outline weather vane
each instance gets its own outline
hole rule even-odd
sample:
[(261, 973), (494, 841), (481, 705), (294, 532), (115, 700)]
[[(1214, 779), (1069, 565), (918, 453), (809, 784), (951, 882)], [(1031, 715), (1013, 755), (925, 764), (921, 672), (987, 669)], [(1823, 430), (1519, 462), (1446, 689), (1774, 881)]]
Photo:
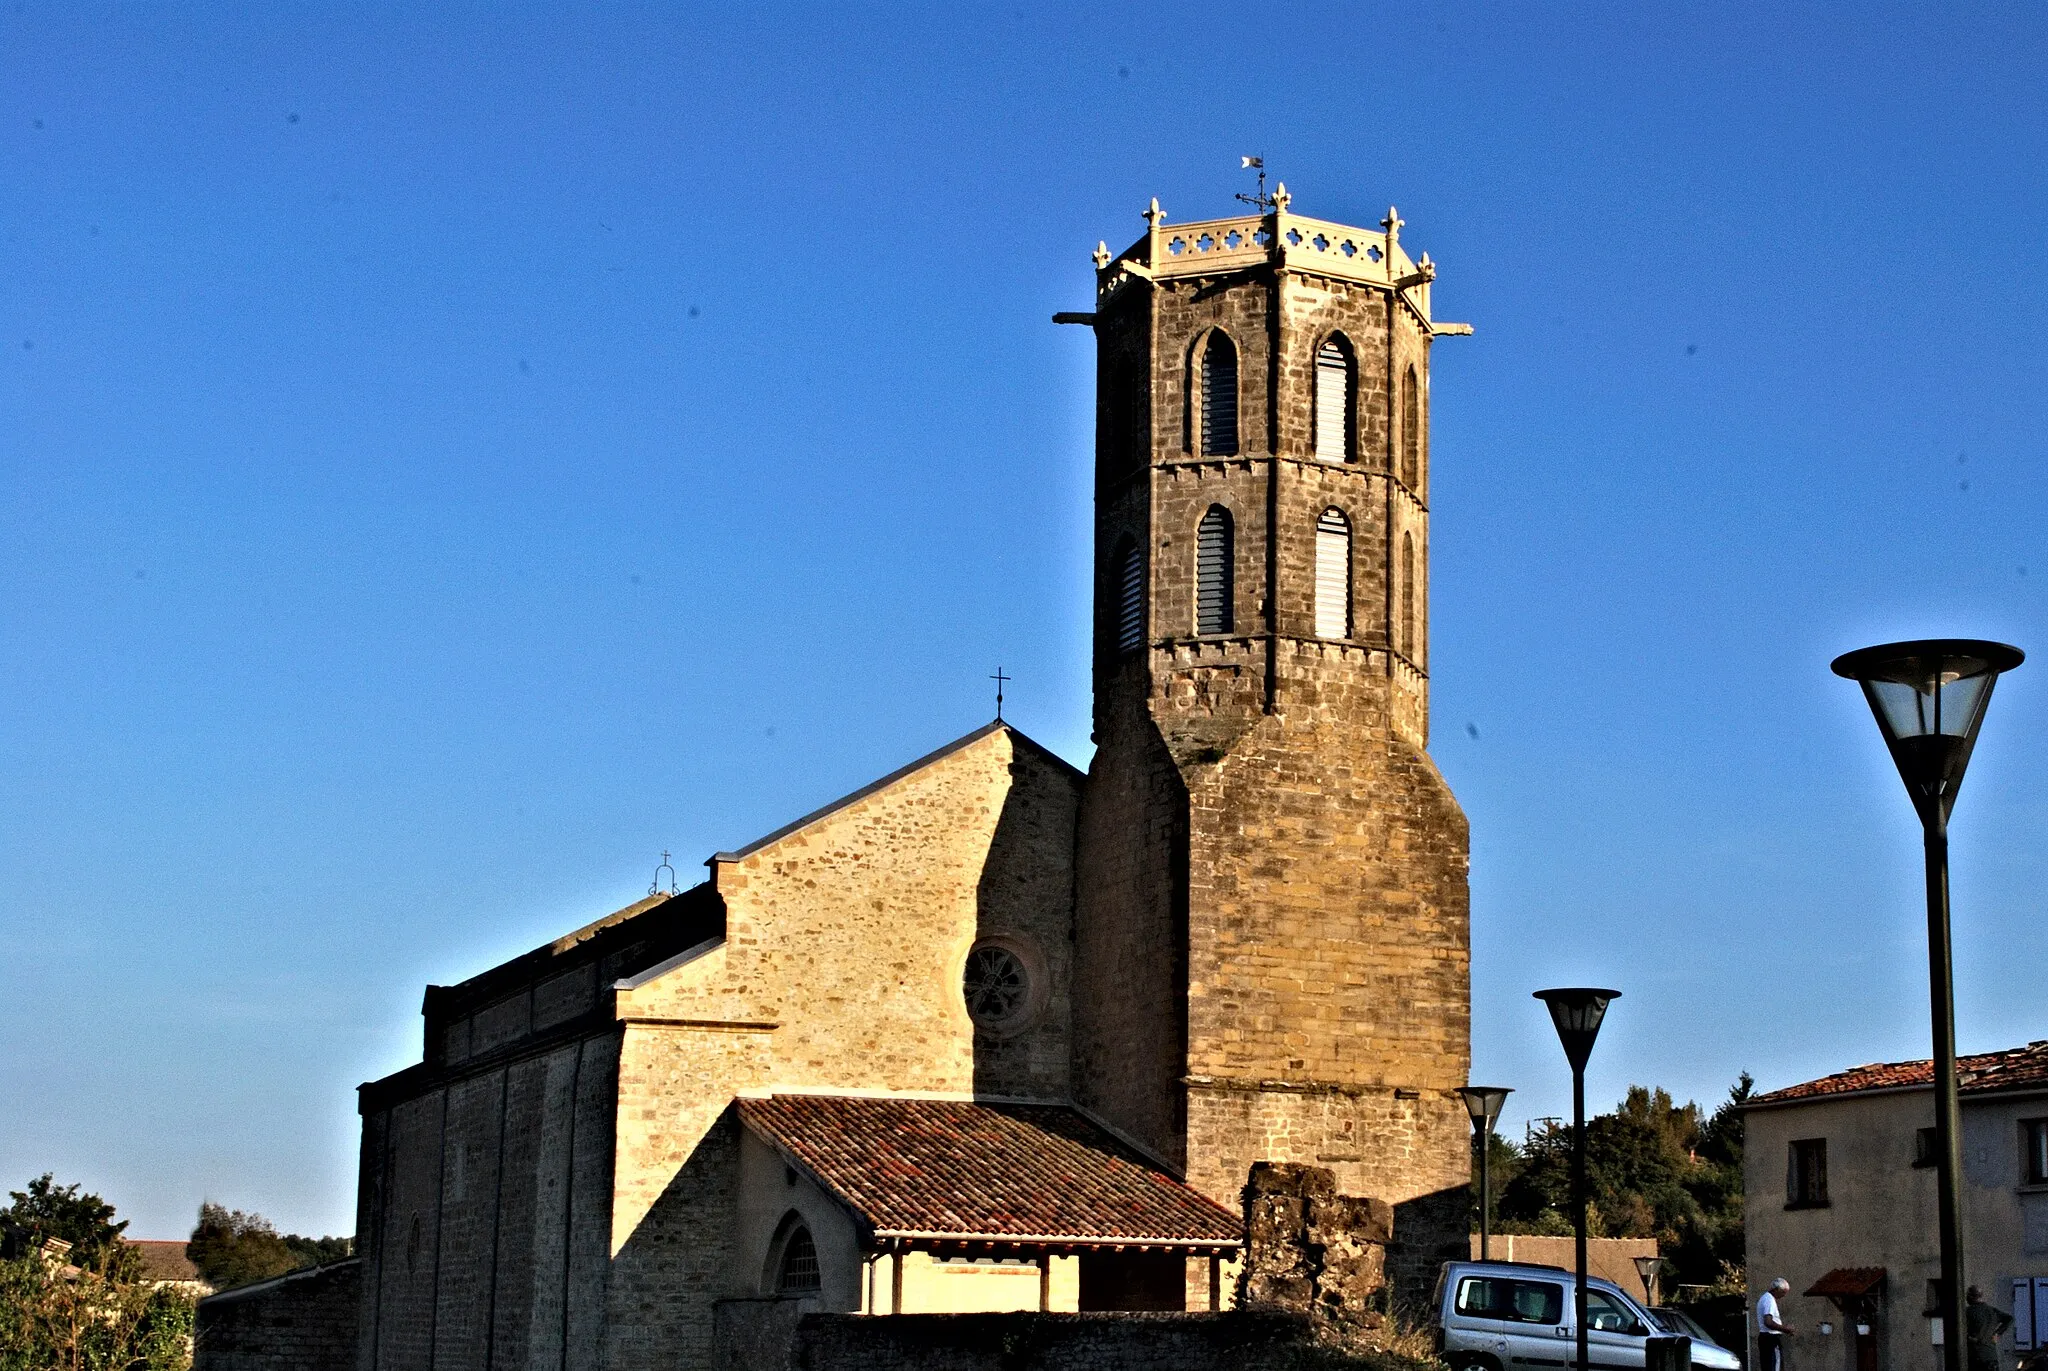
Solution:
[(1003, 668), (999, 665), (996, 672), (988, 678), (996, 682), (996, 721), (1001, 723), (1003, 716), (1003, 703), (1004, 699), (1003, 684), (1013, 679), (1004, 675)]
[(677, 893), (677, 879), (675, 870), (670, 863), (670, 851), (664, 850), (661, 855), (662, 860), (656, 870), (654, 880), (651, 884), (648, 892), (650, 896), (660, 893), (660, 875), (663, 870), (668, 871), (670, 879), (668, 894), (673, 895)]
[(1252, 194), (1240, 192), (1234, 196), (1238, 201), (1252, 205), (1260, 209), (1262, 213), (1271, 212), (1275, 206), (1275, 199), (1267, 194), (1265, 187), (1266, 174), (1263, 156), (1241, 156), (1241, 169), (1256, 169), (1258, 173), (1258, 184), (1256, 192)]

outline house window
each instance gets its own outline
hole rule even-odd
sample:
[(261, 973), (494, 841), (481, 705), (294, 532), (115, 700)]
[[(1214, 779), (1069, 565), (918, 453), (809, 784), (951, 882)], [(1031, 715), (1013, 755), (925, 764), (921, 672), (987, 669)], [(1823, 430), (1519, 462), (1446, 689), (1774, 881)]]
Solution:
[(814, 1293), (821, 1289), (821, 1270), (815, 1243), (807, 1227), (800, 1225), (792, 1230), (784, 1244), (777, 1289), (784, 1294)]
[(1197, 535), (1197, 634), (1229, 634), (1233, 628), (1233, 528), (1230, 513), (1220, 505), (1212, 505), (1201, 519)]
[(1826, 1139), (1795, 1140), (1789, 1144), (1787, 1183), (1787, 1208), (1824, 1207), (1828, 1205)]
[(1354, 364), (1348, 344), (1340, 335), (1334, 335), (1317, 350), (1315, 372), (1315, 454), (1320, 460), (1346, 462), (1355, 459), (1355, 426), (1353, 422)]
[(1115, 569), (1116, 617), (1116, 639), (1118, 652), (1134, 652), (1142, 646), (1144, 625), (1143, 580), (1140, 553), (1134, 541), (1125, 538), (1111, 563)]
[(1021, 958), (1010, 948), (992, 943), (973, 948), (963, 969), (963, 994), (969, 1015), (978, 1025), (994, 1028), (1006, 1027), (1021, 1019), (1030, 1008), (1030, 985), (1028, 973)]
[(1937, 1129), (1932, 1126), (1918, 1128), (1915, 1133), (1915, 1146), (1913, 1166), (1917, 1168), (1936, 1167), (1939, 1163), (1939, 1146)]
[(2022, 1183), (2031, 1186), (2048, 1184), (2048, 1118), (2021, 1120), (2020, 1125), (2022, 1145)]
[(1200, 387), (1201, 409), (1201, 454), (1207, 456), (1226, 456), (1238, 453), (1238, 370), (1236, 349), (1227, 335), (1218, 330), (1209, 334), (1202, 353)]
[(1401, 383), (1400, 411), (1401, 415), (1401, 480), (1411, 491), (1419, 489), (1420, 480), (1422, 416), (1420, 406), (1418, 372), (1412, 364), (1404, 372)]
[(1316, 637), (1342, 639), (1351, 637), (1351, 531), (1348, 518), (1336, 508), (1325, 509), (1318, 521), (1316, 533), (1314, 623)]

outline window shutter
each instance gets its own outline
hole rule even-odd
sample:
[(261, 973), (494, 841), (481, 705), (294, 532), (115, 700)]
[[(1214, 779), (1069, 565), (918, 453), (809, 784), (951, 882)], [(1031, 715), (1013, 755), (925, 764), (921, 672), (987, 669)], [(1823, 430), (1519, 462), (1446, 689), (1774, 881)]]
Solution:
[(1233, 627), (1233, 603), (1232, 527), (1230, 513), (1220, 506), (1211, 506), (1198, 526), (1197, 581), (1197, 634), (1229, 634)]
[(1315, 454), (1319, 459), (1336, 462), (1349, 461), (1352, 455), (1352, 426), (1350, 421), (1351, 369), (1346, 353), (1334, 339), (1324, 343), (1317, 353), (1315, 376)]
[(1238, 451), (1238, 374), (1236, 350), (1228, 337), (1220, 332), (1212, 332), (1204, 346), (1201, 383), (1201, 455), (1235, 455)]
[(1349, 522), (1341, 512), (1333, 508), (1325, 511), (1318, 521), (1316, 533), (1315, 580), (1315, 634), (1324, 638), (1347, 638), (1351, 636), (1351, 600), (1350, 589), (1351, 537)]
[(1143, 582), (1141, 561), (1137, 547), (1132, 544), (1125, 547), (1120, 570), (1118, 633), (1117, 641), (1120, 652), (1136, 651), (1143, 643)]
[(2014, 1320), (2013, 1336), (2016, 1350), (2029, 1350), (2034, 1346), (2036, 1333), (2035, 1281), (2031, 1278), (2015, 1278), (2012, 1282), (2012, 1312)]

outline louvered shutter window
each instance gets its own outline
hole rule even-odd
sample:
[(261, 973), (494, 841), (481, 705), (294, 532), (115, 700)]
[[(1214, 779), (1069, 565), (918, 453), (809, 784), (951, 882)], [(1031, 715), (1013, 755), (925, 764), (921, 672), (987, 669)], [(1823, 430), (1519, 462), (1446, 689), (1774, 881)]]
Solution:
[(1341, 512), (1333, 508), (1325, 511), (1319, 519), (1316, 532), (1315, 579), (1315, 632), (1319, 638), (1349, 638), (1351, 625), (1351, 532), (1349, 522)]
[(1342, 345), (1333, 338), (1322, 345), (1317, 354), (1315, 376), (1315, 452), (1319, 459), (1336, 462), (1349, 461), (1353, 457), (1351, 416), (1352, 372), (1350, 360)]
[(1236, 349), (1227, 336), (1219, 332), (1211, 332), (1203, 351), (1201, 386), (1201, 455), (1235, 455), (1238, 451), (1238, 377)]
[(1135, 544), (1126, 542), (1119, 559), (1117, 588), (1118, 598), (1117, 645), (1120, 652), (1136, 651), (1143, 644), (1143, 580), (1139, 553)]
[(1400, 572), (1400, 629), (1404, 651), (1412, 662), (1418, 659), (1417, 645), (1419, 636), (1416, 614), (1415, 561), (1412, 535), (1404, 532), (1402, 542), (1402, 558)]
[(1419, 387), (1416, 369), (1411, 365), (1403, 375), (1401, 391), (1402, 455), (1401, 480), (1413, 490), (1419, 487), (1421, 433), (1422, 421), (1419, 398)]
[(1230, 514), (1222, 506), (1211, 506), (1199, 523), (1197, 543), (1197, 634), (1207, 635), (1231, 633), (1233, 626), (1233, 607), (1232, 522)]

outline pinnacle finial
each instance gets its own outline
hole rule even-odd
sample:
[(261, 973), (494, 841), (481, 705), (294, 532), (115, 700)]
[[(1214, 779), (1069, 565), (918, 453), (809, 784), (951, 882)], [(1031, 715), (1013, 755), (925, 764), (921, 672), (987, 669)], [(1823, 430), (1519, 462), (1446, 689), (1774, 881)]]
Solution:
[(1094, 263), (1098, 270), (1107, 266), (1111, 259), (1111, 255), (1106, 245), (1106, 241), (1099, 240), (1098, 245), (1092, 255)]
[(1272, 202), (1275, 210), (1279, 212), (1285, 212), (1291, 202), (1291, 196), (1286, 187), (1284, 182), (1278, 182), (1272, 198)]
[(1381, 227), (1386, 231), (1389, 242), (1397, 242), (1400, 229), (1404, 226), (1405, 221), (1399, 217), (1397, 209), (1390, 205), (1387, 215), (1381, 222)]
[(1143, 215), (1149, 226), (1155, 229), (1162, 223), (1165, 217), (1156, 196), (1151, 198), (1149, 206)]

